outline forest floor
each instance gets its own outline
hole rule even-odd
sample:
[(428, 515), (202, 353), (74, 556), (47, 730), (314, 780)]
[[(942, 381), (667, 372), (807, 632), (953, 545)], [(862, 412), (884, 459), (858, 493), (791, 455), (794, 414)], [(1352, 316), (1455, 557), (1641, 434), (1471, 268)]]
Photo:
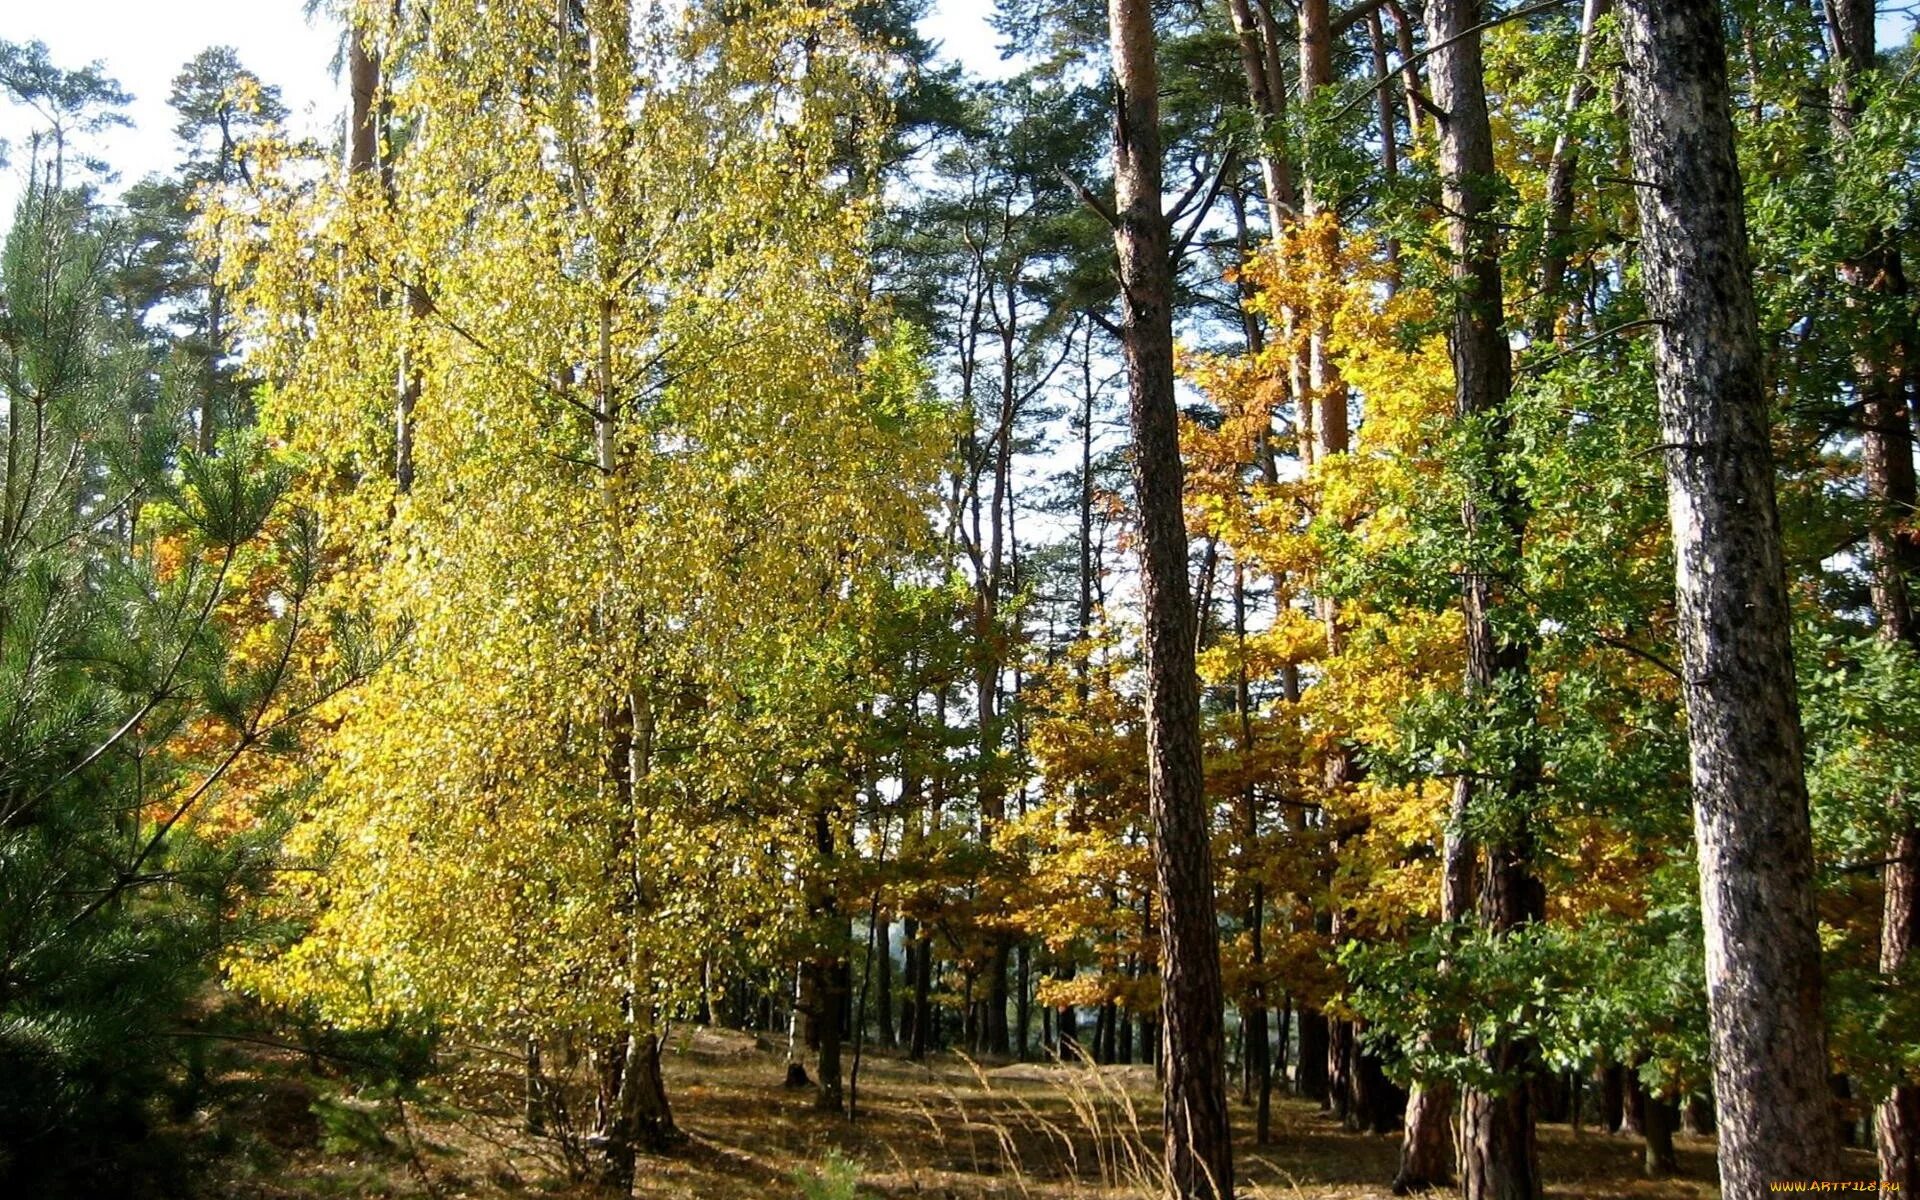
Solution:
[[(811, 1091), (784, 1089), (784, 1055), (747, 1035), (696, 1029), (677, 1035), (665, 1065), (675, 1116), (688, 1141), (670, 1155), (641, 1159), (636, 1195), (652, 1200), (733, 1200), (814, 1197), (1083, 1200), (1153, 1195), (1144, 1185), (1159, 1150), (1157, 1085), (1150, 1067), (979, 1066), (949, 1055), (922, 1066), (890, 1053), (865, 1055), (858, 1082), (858, 1121), (816, 1112)], [(218, 1200), (315, 1200), (320, 1197), (473, 1200), (547, 1196), (583, 1200), (604, 1194), (569, 1181), (559, 1143), (522, 1130), (518, 1064), (489, 1067), (483, 1051), (466, 1054), (464, 1067), (403, 1103), (381, 1088), (358, 1092), (320, 1073), (298, 1052), (259, 1049), (213, 1081), (209, 1104), (196, 1115), (207, 1195)], [(1275, 1094), (1272, 1145), (1254, 1147), (1250, 1109), (1236, 1106), (1236, 1164), (1241, 1194), (1254, 1200), (1369, 1200), (1385, 1197), (1397, 1158), (1398, 1137), (1349, 1133), (1310, 1102)], [(1639, 1140), (1554, 1125), (1539, 1129), (1547, 1196), (1563, 1200), (1631, 1197), (1658, 1200), (1718, 1197), (1711, 1140), (1679, 1139), (1680, 1177), (1656, 1182), (1641, 1177)], [(809, 1190), (802, 1181), (836, 1173), (859, 1180), (853, 1193)], [(1851, 1165), (1870, 1176), (1870, 1158)]]

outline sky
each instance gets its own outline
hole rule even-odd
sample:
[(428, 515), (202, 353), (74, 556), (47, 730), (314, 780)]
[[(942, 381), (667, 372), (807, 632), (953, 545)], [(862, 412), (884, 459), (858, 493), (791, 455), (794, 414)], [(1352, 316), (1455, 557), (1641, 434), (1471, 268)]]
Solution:
[[(92, 149), (117, 167), (122, 184), (171, 167), (177, 157), (167, 100), (172, 79), (186, 61), (211, 44), (228, 44), (266, 82), (280, 86), (296, 132), (332, 137), (342, 118), (344, 96), (331, 71), (339, 37), (331, 19), (307, 20), (299, 0), (0, 0), (0, 40), (46, 42), (57, 64), (72, 67), (98, 59), (135, 99), (130, 111), (134, 127), (111, 131)], [(996, 36), (986, 22), (991, 0), (938, 0), (922, 29), (942, 44), (946, 57), (957, 58), (979, 75), (1006, 74)], [(14, 143), (10, 164), (0, 172), (0, 214), (10, 213), (21, 186), (20, 138), (26, 127), (25, 115), (0, 104), (0, 138)], [(1883, 16), (1882, 40), (1890, 43), (1906, 36), (1907, 19)]]
[[(281, 87), (294, 132), (331, 135), (343, 118), (344, 94), (331, 69), (339, 41), (334, 20), (324, 16), (310, 22), (303, 14), (304, 0), (5, 0), (0, 0), (0, 39), (16, 42), (44, 41), (57, 65), (72, 68), (97, 60), (135, 98), (129, 113), (135, 126), (108, 132), (92, 149), (114, 165), (123, 184), (172, 167), (177, 157), (168, 100), (172, 80), (184, 63), (210, 44), (233, 45), (242, 61), (266, 82)], [(940, 0), (924, 25), (928, 35), (983, 74), (999, 74), (997, 39), (984, 18), (990, 7), (984, 0)], [(0, 174), (0, 213), (10, 213), (22, 186), (21, 136), (29, 126), (23, 115), (0, 105), (0, 138), (12, 143), (8, 166)]]

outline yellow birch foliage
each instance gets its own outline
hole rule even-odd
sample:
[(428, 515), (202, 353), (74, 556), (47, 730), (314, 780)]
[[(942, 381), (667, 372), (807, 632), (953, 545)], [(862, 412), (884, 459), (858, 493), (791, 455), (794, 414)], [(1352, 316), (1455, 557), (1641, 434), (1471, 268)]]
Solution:
[[(874, 585), (923, 543), (944, 432), (912, 351), (862, 299), (867, 293), (866, 140), (885, 123), (865, 84), (882, 66), (835, 5), (673, 6), (629, 25), (626, 4), (588, 3), (584, 29), (557, 31), (549, 4), (438, 0), (409, 6), (404, 24), (378, 3), (356, 12), (386, 48), (391, 179), (310, 180), (292, 168), (270, 182), (245, 258), (242, 306), (271, 395), (264, 419), (301, 461), (355, 580), (409, 638), (400, 659), (342, 706), (320, 789), (293, 843), (327, 869), (292, 882), (276, 901), (309, 930), (279, 953), (232, 965), (241, 984), (346, 1021), (428, 1009), (461, 1023), (608, 1028), (694, 986), (702, 956), (727, 940), (795, 920), (794, 875), (815, 768), (850, 751)], [(411, 393), (412, 489), (396, 487), (394, 415), (399, 394)]]

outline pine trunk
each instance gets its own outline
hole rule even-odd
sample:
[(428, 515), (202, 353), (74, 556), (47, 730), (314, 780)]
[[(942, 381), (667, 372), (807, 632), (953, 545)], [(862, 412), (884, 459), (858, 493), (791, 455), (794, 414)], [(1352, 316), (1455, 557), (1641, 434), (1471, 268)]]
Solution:
[[(1504, 461), (1510, 424), (1511, 360), (1505, 321), (1497, 203), (1498, 175), (1486, 98), (1480, 29), (1486, 14), (1480, 0), (1429, 0), (1426, 10), (1434, 100), (1441, 111), (1440, 164), (1456, 295), (1450, 345), (1456, 380), (1456, 412), (1473, 442), (1473, 479), (1461, 514), (1471, 547), (1462, 596), (1467, 642), (1467, 692), (1487, 702), (1501, 688), (1524, 685), (1530, 660), (1526, 643), (1501, 638), (1494, 624), (1525, 529), (1524, 503)], [(1492, 1088), (1464, 1088), (1461, 1097), (1460, 1177), (1466, 1200), (1539, 1200), (1541, 1185), (1528, 1080), (1534, 1058), (1530, 1045), (1506, 1039), (1484, 1039), (1475, 1034), (1467, 1045), (1496, 1083)], [(1532, 768), (1521, 763), (1507, 779), (1480, 780), (1484, 794), (1469, 775), (1459, 780), (1453, 807), (1462, 816), (1476, 803), (1489, 802), (1480, 825), (1497, 830), (1484, 849), (1487, 865), (1480, 887), (1478, 918), (1481, 925), (1499, 935), (1541, 918), (1543, 903), (1530, 873), (1524, 795), (1533, 785)], [(1449, 834), (1464, 836), (1455, 819)]]
[(1110, 0), (1112, 59), (1117, 91), (1115, 136), (1116, 230), (1124, 313), (1124, 355), (1128, 371), (1135, 485), (1141, 536), (1150, 800), (1160, 913), (1162, 1005), (1167, 1054), (1163, 1088), (1168, 1186), (1179, 1197), (1231, 1197), (1233, 1178), (1224, 1060), (1222, 997), (1210, 848), (1210, 821), (1202, 778), (1198, 696), (1173, 357), (1171, 237), (1162, 206), (1162, 154), (1152, 5), (1146, 0)]
[(1654, 349), (1673, 534), (1705, 933), (1722, 1193), (1730, 1200), (1760, 1198), (1773, 1181), (1835, 1179), (1839, 1158), (1830, 1112), (1812, 848), (1790, 632), (1791, 625), (1769, 437), (1769, 397), (1763, 383), (1741, 185), (1729, 107), (1721, 6), (1713, 0), (1621, 0), (1630, 134), (1643, 236), (1643, 276), (1651, 316), (1659, 323)]

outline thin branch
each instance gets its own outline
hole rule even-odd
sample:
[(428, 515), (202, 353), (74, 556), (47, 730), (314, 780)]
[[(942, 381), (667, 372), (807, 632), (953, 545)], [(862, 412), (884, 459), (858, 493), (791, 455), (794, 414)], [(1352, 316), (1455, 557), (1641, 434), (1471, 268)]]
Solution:
[[(1176, 263), (1184, 254), (1200, 230), (1219, 195), (1229, 172), (1237, 161), (1237, 154), (1230, 150), (1222, 158), (1204, 198), (1197, 210), (1187, 231), (1173, 246), (1171, 256)], [(1180, 214), (1181, 208), (1177, 207), (1169, 217), (1170, 224)]]
[(1570, 345), (1554, 354), (1526, 364), (1519, 368), (1516, 374), (1523, 376), (1547, 369), (1563, 359), (1570, 357), (1610, 337), (1642, 328), (1661, 326), (1662, 320), (1649, 318), (1629, 321), (1601, 331)]
[(1363, 0), (1351, 8), (1333, 17), (1329, 25), (1331, 37), (1342, 36), (1371, 13), (1382, 7), (1386, 0)]
[(1059, 176), (1078, 199), (1088, 208), (1103, 220), (1109, 227), (1117, 230), (1120, 226), (1119, 219), (1110, 206), (1094, 194), (1069, 172), (1063, 168), (1058, 172)]
[[(1503, 24), (1566, 5), (1572, 0), (1541, 0), (1504, 15), (1488, 19), (1420, 51), (1382, 75), (1370, 81), (1356, 98), (1343, 105), (1330, 116), (1329, 121), (1337, 121), (1350, 113), (1361, 104), (1371, 101), (1379, 89), (1395, 77), (1422, 62), (1428, 57), (1461, 41)], [(1434, 115), (1445, 121), (1445, 114), (1436, 109), (1429, 109)], [(1415, 97), (1424, 109), (1432, 103)]]

